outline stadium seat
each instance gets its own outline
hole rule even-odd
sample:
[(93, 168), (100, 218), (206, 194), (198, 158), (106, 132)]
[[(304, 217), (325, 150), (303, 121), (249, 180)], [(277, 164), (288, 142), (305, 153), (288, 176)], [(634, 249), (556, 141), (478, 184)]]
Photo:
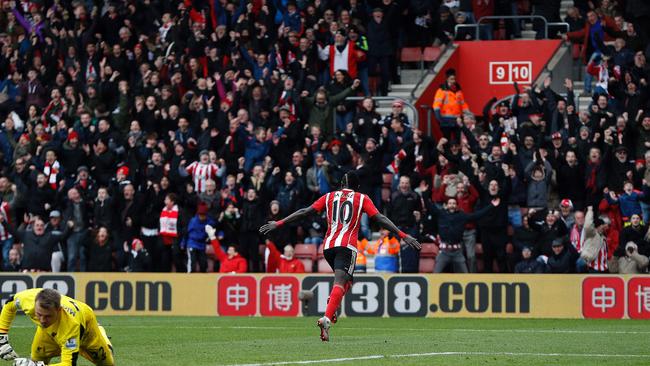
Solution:
[(314, 261), (310, 259), (306, 258), (298, 258), (303, 264), (305, 271), (305, 273), (312, 273), (314, 269)]
[(317, 264), (317, 272), (320, 273), (332, 273), (332, 270), (330, 266), (324, 258), (323, 256), (323, 258), (319, 258)]
[(295, 251), (294, 255), (299, 259), (308, 259), (312, 261), (316, 259), (317, 255), (317, 250), (316, 245), (310, 244), (296, 244), (294, 248), (296, 250)]
[(386, 188), (390, 188), (392, 184), (393, 174), (389, 173), (385, 173), (382, 175), (383, 181), (383, 187)]
[(420, 258), (434, 258), (438, 255), (439, 251), (439, 250), (438, 246), (434, 243), (422, 243), (422, 248), (420, 252)]
[(580, 59), (581, 55), (581, 45), (579, 44), (573, 44), (571, 49), (572, 57), (575, 61), (576, 60)]
[(433, 273), (435, 266), (435, 259), (433, 258), (423, 258), (421, 257), (419, 261), (419, 273)]
[(263, 258), (265, 254), (266, 246), (265, 244), (260, 244), (258, 248), (258, 252), (260, 256), (261, 257)]
[(442, 53), (440, 48), (438, 47), (428, 47), (424, 49), (423, 58), (424, 62), (434, 62), (438, 60), (441, 54)]
[(402, 63), (415, 62), (420, 62), (423, 60), (423, 56), (422, 49), (418, 47), (404, 47), (406, 48), (402, 48), (400, 55), (400, 60)]
[(388, 188), (382, 188), (382, 201), (387, 202), (391, 201), (390, 200), (391, 194), (391, 190)]

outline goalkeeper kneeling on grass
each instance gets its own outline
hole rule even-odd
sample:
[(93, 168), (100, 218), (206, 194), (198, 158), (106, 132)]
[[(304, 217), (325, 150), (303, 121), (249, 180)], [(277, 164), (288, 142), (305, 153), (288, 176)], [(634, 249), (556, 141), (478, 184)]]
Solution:
[[(112, 346), (103, 327), (99, 325), (92, 309), (86, 304), (68, 297), (60, 295), (57, 291), (50, 289), (29, 289), (15, 294), (4, 306), (0, 315), (0, 358), (13, 361), (13, 366), (40, 366), (44, 365), (63, 366), (76, 366), (80, 354), (95, 365), (102, 366), (114, 366)], [(9, 342), (8, 333), (16, 314), (17, 309), (22, 311), (38, 326), (31, 347), (31, 358), (20, 358), (13, 349)], [(60, 357), (60, 363), (48, 364), (51, 358)]]

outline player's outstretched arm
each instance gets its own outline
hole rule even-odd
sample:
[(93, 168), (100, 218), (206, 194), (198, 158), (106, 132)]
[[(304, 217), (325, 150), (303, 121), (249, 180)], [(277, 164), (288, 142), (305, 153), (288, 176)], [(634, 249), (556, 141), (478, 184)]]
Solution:
[(402, 240), (408, 245), (417, 250), (421, 250), (421, 245), (416, 239), (409, 235), (403, 232), (397, 227), (395, 226), (393, 222), (384, 215), (379, 213), (371, 217), (373, 220), (383, 228), (387, 229), (392, 233), (397, 236)]
[(262, 225), (259, 230), (261, 234), (267, 234), (270, 232), (283, 225), (298, 221), (316, 212), (316, 210), (311, 206), (309, 206), (298, 210), (281, 220), (277, 221), (270, 221), (266, 224)]

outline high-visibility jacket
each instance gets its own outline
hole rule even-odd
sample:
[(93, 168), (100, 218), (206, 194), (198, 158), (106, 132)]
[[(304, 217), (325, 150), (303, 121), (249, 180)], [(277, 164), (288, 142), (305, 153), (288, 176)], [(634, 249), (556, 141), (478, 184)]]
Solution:
[(375, 254), (375, 270), (378, 272), (386, 272), (393, 273), (398, 272), (399, 266), (398, 257), (400, 250), (400, 243), (395, 237), (383, 237), (368, 246), (367, 254)]
[(398, 255), (400, 250), (400, 243), (396, 238), (392, 237), (384, 237), (368, 245), (367, 249), (367, 253), (373, 255)]
[(355, 272), (360, 272), (365, 273), (367, 269), (367, 264), (366, 251), (368, 244), (367, 239), (357, 240), (357, 254), (355, 268)]
[(464, 96), (461, 90), (451, 90), (445, 83), (437, 90), (434, 99), (433, 107), (434, 111), (439, 112), (440, 116), (444, 118), (454, 118), (462, 116), (463, 113), (469, 113), (469, 107), (465, 100)]

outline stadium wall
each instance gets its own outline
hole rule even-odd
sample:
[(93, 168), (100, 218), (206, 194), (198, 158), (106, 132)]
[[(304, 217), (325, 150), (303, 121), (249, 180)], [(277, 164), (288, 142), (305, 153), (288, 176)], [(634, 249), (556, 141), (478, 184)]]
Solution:
[[(515, 41), (483, 41), (479, 42), (469, 41), (455, 42), (455, 48), (452, 54), (414, 104), (418, 106), (424, 105), (431, 106), (437, 89), (445, 80), (445, 73), (447, 69), (452, 68), (456, 69), (458, 82), (461, 86), (466, 100), (472, 112), (481, 116), (484, 104), (493, 97), (500, 98), (514, 94), (513, 84), (516, 80), (520, 86), (531, 85), (544, 70), (546, 66), (563, 42), (559, 40), (519, 40)], [(441, 136), (436, 122), (432, 121), (432, 132), (435, 137)], [(420, 121), (427, 121), (426, 109), (420, 111)], [(426, 130), (425, 126), (421, 124), (420, 128)]]
[[(650, 319), (650, 276), (518, 275), (397, 275), (356, 275), (354, 286), (344, 299), (341, 312), (347, 316), (473, 317), (478, 318), (569, 318)], [(333, 278), (331, 276), (315, 275), (251, 275), (124, 273), (65, 273), (59, 274), (0, 274), (1, 301), (3, 305), (15, 292), (34, 287), (53, 288), (87, 303), (101, 315), (174, 315), (197, 316), (314, 316), (324, 313)], [(309, 300), (301, 302), (306, 293)]]

